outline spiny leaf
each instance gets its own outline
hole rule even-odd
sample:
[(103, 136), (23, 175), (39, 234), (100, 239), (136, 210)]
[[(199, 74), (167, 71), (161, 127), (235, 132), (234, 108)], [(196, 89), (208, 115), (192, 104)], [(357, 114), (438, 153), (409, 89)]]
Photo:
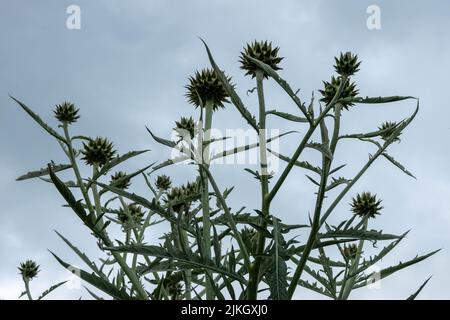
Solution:
[(58, 232), (59, 231), (54, 230), (55, 233), (72, 249), (86, 264), (90, 268), (96, 273), (100, 276), (106, 279), (108, 278), (97, 268), (97, 267), (94, 262), (87, 257), (85, 253), (84, 253), (75, 246), (67, 239)]
[(303, 123), (308, 122), (309, 122), (308, 119), (290, 114), (291, 113), (282, 112), (276, 111), (278, 110), (270, 110), (265, 112), (267, 113), (265, 114), (272, 114), (274, 115), (290, 121)]
[(294, 102), (306, 117), (309, 117), (307, 110), (304, 104), (301, 102), (299, 98), (286, 81), (279, 76), (279, 74), (268, 65), (259, 60), (247, 55), (246, 54), (246, 58), (248, 58), (260, 68), (268, 75), (272, 78), (278, 83)]
[(103, 166), (102, 166), (101, 170), (97, 174), (93, 176), (93, 180), (97, 179), (101, 176), (107, 173), (114, 167), (131, 158), (147, 152), (151, 150), (140, 150), (138, 151), (131, 151), (124, 154), (120, 156), (118, 156), (114, 158)]
[(387, 153), (385, 151), (382, 155), (387, 159), (393, 164), (401, 170), (406, 174), (411, 177), (415, 179), (417, 178), (400, 163), (397, 161), (391, 156)]
[(369, 97), (365, 96), (367, 97), (361, 97), (349, 98), (339, 99), (343, 102), (361, 103), (364, 104), (374, 104), (387, 103), (400, 101), (408, 99), (416, 99), (415, 97), (409, 96), (401, 96), (373, 97)]
[(398, 239), (402, 237), (400, 236), (389, 234), (385, 234), (381, 231), (373, 230), (361, 230), (353, 228), (350, 228), (346, 230), (331, 230), (324, 233), (319, 233), (318, 236), (319, 239), (334, 238), (348, 238), (368, 240), (376, 241), (381, 240), (389, 240)]
[(192, 256), (188, 257), (184, 254), (174, 249), (170, 251), (158, 246), (148, 245), (123, 245), (125, 246), (107, 247), (106, 249), (111, 251), (124, 252), (139, 254), (157, 257), (161, 258), (172, 259), (186, 266), (190, 266), (194, 268), (204, 268), (220, 274), (223, 274), (246, 285), (246, 280), (241, 277), (237, 274), (231, 273), (227, 270), (223, 268), (215, 266), (214, 261), (207, 261), (197, 256)]
[(332, 153), (328, 145), (320, 143), (310, 142), (311, 143), (307, 143), (305, 147), (314, 149), (320, 152), (329, 159), (331, 160), (333, 157)]
[[(300, 167), (314, 172), (320, 175), (322, 171), (319, 167), (316, 167), (310, 164), (309, 162), (305, 161), (298, 161), (298, 160), (294, 162), (294, 166)], [(267, 149), (268, 151), (277, 157), (284, 161), (289, 163), (291, 160), (292, 159), (288, 157), (277, 153), (276, 152), (271, 150), (272, 149)]]
[(201, 40), (204, 44), (211, 64), (217, 76), (221, 82), (224, 88), (229, 95), (232, 102), (244, 118), (254, 129), (258, 131), (259, 129), (257, 124), (256, 119), (248, 110), (244, 105), (242, 101), (230, 83), (227, 78), (215, 62), (213, 58), (209, 48), (206, 43), (202, 38)]
[(353, 272), (354, 273), (348, 276), (351, 277), (361, 273), (362, 272), (379, 261), (383, 258), (397, 246), (406, 236), (409, 232), (409, 230), (402, 235), (401, 236), (398, 240), (394, 241), (387, 246), (382, 249), (378, 254), (373, 257), (371, 257), (368, 259), (364, 259), (361, 264), (361, 267), (360, 267)]
[(37, 300), (41, 300), (46, 296), (59, 287), (67, 282), (68, 281), (62, 281), (50, 287), (41, 294), (37, 299)]
[[(211, 157), (211, 161), (220, 158), (235, 154), (255, 148), (259, 146), (259, 142), (252, 144), (233, 148), (216, 154)], [(298, 131), (290, 131), (283, 133), (274, 137), (270, 138), (266, 140), (266, 143), (269, 143), (286, 135), (297, 132)]]
[(162, 138), (159, 137), (153, 134), (151, 130), (147, 127), (146, 128), (147, 130), (150, 134), (154, 140), (161, 144), (169, 147), (172, 148), (176, 146), (176, 143), (170, 140), (169, 140)]
[(366, 285), (365, 282), (369, 279), (375, 279), (380, 280), (385, 278), (395, 273), (396, 272), (406, 268), (410, 266), (420, 262), (430, 257), (440, 251), (442, 249), (438, 249), (438, 250), (433, 251), (425, 255), (419, 256), (417, 256), (414, 258), (405, 262), (399, 262), (397, 265), (393, 266), (383, 269), (379, 272), (378, 277), (373, 276), (377, 273), (375, 272), (374, 272), (369, 275), (365, 276), (358, 280), (354, 287), (355, 289), (358, 288), (362, 287)]
[(24, 104), (15, 98), (13, 96), (9, 95), (11, 99), (12, 99), (22, 107), (24, 111), (30, 115), (41, 127), (51, 135), (65, 144), (66, 144), (66, 140), (52, 128), (48, 125), (35, 113), (28, 107)]
[(268, 275), (270, 291), (270, 299), (277, 300), (288, 300), (288, 294), (287, 289), (288, 285), (287, 280), (287, 265), (284, 259), (285, 255), (286, 255), (284, 246), (285, 242), (282, 235), (278, 221), (279, 220), (273, 217), (273, 232), (274, 244), (272, 250), (271, 256), (272, 264)]
[(432, 277), (431, 275), (419, 288), (419, 289), (407, 298), (406, 300), (415, 300), (415, 299), (422, 290), (427, 284)]

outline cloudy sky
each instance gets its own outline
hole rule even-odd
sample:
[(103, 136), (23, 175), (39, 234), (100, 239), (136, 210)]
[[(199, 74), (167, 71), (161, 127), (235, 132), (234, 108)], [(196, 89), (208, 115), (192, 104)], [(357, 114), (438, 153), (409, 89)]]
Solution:
[[(29, 258), (37, 260), (43, 270), (31, 288), (37, 293), (55, 282), (66, 279), (68, 275), (47, 252), (49, 248), (70, 262), (82, 264), (51, 230), (58, 230), (93, 257), (99, 254), (94, 240), (69, 210), (61, 207), (63, 201), (52, 186), (41, 181), (16, 182), (15, 178), (24, 172), (45, 166), (49, 160), (64, 162), (59, 146), (22, 112), (7, 95), (10, 94), (25, 102), (53, 126), (58, 126), (51, 114), (55, 104), (67, 100), (75, 103), (81, 110), (81, 120), (72, 129), (77, 134), (109, 136), (121, 153), (137, 149), (152, 149), (149, 153), (130, 162), (128, 167), (136, 169), (155, 161), (164, 161), (171, 154), (151, 140), (145, 129), (145, 124), (162, 136), (170, 136), (174, 122), (181, 116), (198, 115), (184, 98), (186, 79), (197, 69), (209, 66), (199, 35), (207, 41), (218, 63), (233, 79), (251, 111), (256, 113), (256, 97), (246, 92), (255, 85), (239, 68), (238, 55), (245, 43), (256, 39), (269, 40), (280, 47), (280, 55), (284, 56), (281, 74), (296, 88), (300, 88), (300, 96), (306, 101), (333, 73), (333, 57), (342, 51), (357, 52), (362, 61), (361, 70), (354, 78), (362, 95), (412, 95), (420, 98), (421, 108), (416, 120), (402, 135), (402, 143), (392, 146), (391, 154), (417, 176), (417, 180), (412, 179), (381, 158), (359, 182), (331, 217), (332, 223), (349, 217), (348, 202), (355, 191), (371, 190), (383, 198), (384, 212), (371, 226), (397, 234), (412, 228), (407, 239), (379, 265), (383, 267), (442, 247), (441, 252), (427, 261), (383, 281), (379, 290), (359, 289), (352, 298), (407, 298), (429, 275), (434, 276), (420, 298), (450, 299), (450, 254), (447, 246), (450, 241), (450, 149), (448, 137), (450, 133), (447, 79), (450, 68), (450, 43), (446, 35), (450, 29), (450, 3), (443, 1), (293, 1), (166, 1), (160, 0), (34, 1), (0, 1), (0, 202), (0, 299), (16, 298), (23, 289), (17, 268), (20, 261)], [(286, 183), (273, 208), (275, 214), (289, 223), (305, 223), (313, 207), (312, 187), (301, 171), (295, 171)], [(346, 133), (373, 131), (384, 120), (400, 120), (414, 111), (413, 101), (380, 106), (358, 106), (344, 113), (343, 126)], [(213, 166), (222, 187), (237, 185), (237, 192), (231, 195), (232, 206), (256, 208), (258, 194), (256, 182), (239, 166)], [(339, 149), (336, 161), (349, 164), (342, 173), (350, 178), (373, 150), (359, 142), (346, 143)], [(267, 106), (295, 114), (296, 109), (272, 80), (266, 83)], [(231, 105), (215, 114), (216, 127), (224, 128), (242, 128), (246, 125)], [(66, 27), (67, 7), (73, 3), (81, 8), (81, 29), (71, 31)], [(381, 29), (371, 31), (366, 24), (369, 15), (366, 11), (370, 5), (378, 5), (381, 11)], [(191, 167), (177, 166), (171, 174), (175, 183), (182, 183), (195, 176)], [(53, 298), (76, 298), (86, 296), (83, 290), (64, 287)], [(270, 127), (283, 131), (294, 129), (304, 133), (304, 128), (270, 118)], [(280, 152), (288, 154), (299, 140), (298, 136), (280, 142)], [(299, 291), (296, 298), (316, 298), (311, 292)], [(156, 239), (159, 234), (151, 234), (149, 240)]]

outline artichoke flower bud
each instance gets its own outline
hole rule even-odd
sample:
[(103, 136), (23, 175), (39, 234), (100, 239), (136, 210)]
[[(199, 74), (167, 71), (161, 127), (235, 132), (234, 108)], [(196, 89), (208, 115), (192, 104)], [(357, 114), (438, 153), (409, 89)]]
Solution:
[[(224, 103), (229, 103), (229, 96), (213, 69), (204, 69), (200, 72), (196, 71), (194, 76), (189, 77), (189, 84), (184, 87), (187, 89), (186, 97), (188, 98), (188, 102), (192, 104), (196, 107), (205, 107), (207, 101), (208, 102), (212, 103), (213, 111), (217, 110), (219, 107), (224, 108)], [(231, 77), (227, 77), (227, 81), (231, 82)]]
[[(386, 121), (381, 125), (382, 126), (377, 128), (381, 131), (383, 131), (380, 135), (380, 137), (384, 140), (389, 140), (392, 136), (395, 130), (396, 130), (397, 124), (396, 122), (390, 122)], [(393, 141), (397, 141), (401, 140), (397, 137), (393, 139), (395, 140)]]
[(26, 262), (21, 263), (18, 269), (19, 269), (20, 273), (25, 280), (31, 280), (36, 277), (39, 271), (39, 265), (37, 265), (35, 261), (29, 260), (24, 261)]
[(194, 120), (192, 117), (186, 118), (188, 117), (181, 117), (180, 121), (175, 122), (176, 126), (174, 129), (178, 134), (181, 137), (185, 137), (188, 133), (191, 139), (195, 137), (196, 131), (196, 125)]
[[(337, 78), (332, 75), (331, 82), (323, 81), (324, 89), (319, 91), (323, 97), (319, 100), (328, 105), (332, 100), (338, 90), (342, 80), (340, 77)], [(352, 98), (356, 97), (359, 91), (356, 88), (356, 84), (353, 82), (347, 81), (345, 84), (340, 97), (339, 100), (348, 98)], [(346, 101), (341, 101), (342, 107), (348, 110), (348, 107), (353, 106), (354, 103)]]
[(118, 171), (113, 175), (111, 175), (111, 179), (110, 184), (115, 186), (117, 188), (122, 189), (124, 190), (128, 188), (131, 184), (130, 178), (126, 178), (127, 174), (126, 173), (122, 171)]
[(79, 109), (75, 108), (74, 103), (64, 102), (62, 104), (56, 105), (56, 109), (54, 111), (55, 118), (62, 123), (65, 123), (70, 124), (76, 122), (80, 117), (78, 114)]
[(159, 175), (156, 180), (156, 184), (155, 182), (157, 188), (162, 191), (166, 191), (166, 190), (170, 189), (171, 185), (171, 181), (170, 177), (167, 176), (163, 174), (164, 175)]
[(129, 215), (125, 212), (124, 208), (121, 207), (118, 212), (117, 215), (118, 220), (124, 225), (133, 226), (141, 224), (142, 222), (143, 217), (145, 213), (142, 208), (142, 207), (136, 204), (128, 204), (127, 207)]
[(348, 262), (355, 259), (358, 253), (358, 248), (356, 244), (350, 244), (349, 246), (345, 245), (344, 246), (342, 250), (342, 254)]
[(358, 56), (350, 52), (346, 52), (345, 54), (341, 52), (339, 58), (335, 57), (335, 63), (334, 67), (337, 73), (341, 75), (342, 76), (350, 76), (354, 74), (358, 71), (359, 71), (359, 67), (361, 62), (358, 61)]
[[(250, 57), (256, 59), (270, 66), (274, 70), (281, 70), (279, 64), (284, 58), (278, 56), (279, 47), (272, 48), (272, 43), (265, 41), (255, 41), (252, 43), (246, 45), (248, 46), (244, 48), (244, 52), (241, 52), (240, 61), (241, 65), (240, 69), (246, 70), (246, 75), (251, 75), (253, 79), (256, 75), (256, 71), (259, 70), (263, 71), (253, 62), (247, 57)], [(264, 78), (268, 79), (268, 75), (264, 72), (263, 74)]]
[(99, 137), (89, 140), (88, 144), (84, 143), (83, 144), (84, 149), (81, 151), (84, 156), (81, 160), (85, 160), (86, 164), (91, 165), (95, 165), (102, 166), (111, 160), (116, 152), (113, 148), (113, 144), (105, 138)]
[(356, 198), (353, 198), (352, 201), (351, 206), (353, 213), (361, 217), (374, 218), (379, 215), (382, 208), (381, 204), (381, 200), (377, 200), (376, 195), (372, 194), (369, 192), (364, 192), (361, 194), (357, 194)]

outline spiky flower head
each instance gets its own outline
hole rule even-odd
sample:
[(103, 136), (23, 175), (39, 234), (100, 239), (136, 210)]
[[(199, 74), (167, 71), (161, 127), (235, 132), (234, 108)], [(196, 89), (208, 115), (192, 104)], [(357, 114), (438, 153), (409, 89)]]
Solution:
[(37, 263), (31, 260), (26, 260), (25, 262), (21, 263), (18, 269), (19, 269), (20, 273), (24, 279), (31, 280), (36, 277), (39, 271), (39, 265), (35, 264)]
[(129, 176), (127, 179), (127, 175), (125, 172), (121, 171), (118, 171), (113, 174), (115, 175), (111, 175), (111, 179), (110, 184), (114, 185), (117, 188), (126, 190), (131, 184), (131, 182)]
[[(332, 76), (331, 82), (323, 81), (324, 89), (319, 91), (323, 97), (319, 100), (328, 105), (332, 100), (336, 94), (340, 86), (342, 80), (341, 77), (337, 77)], [(356, 97), (359, 91), (356, 89), (356, 85), (354, 82), (346, 81), (339, 99), (352, 98)], [(344, 108), (348, 110), (348, 107), (353, 106), (354, 103), (346, 101), (342, 101), (341, 104)]]
[(128, 212), (122, 207), (118, 210), (117, 216), (118, 220), (124, 225), (128, 226), (135, 225), (139, 225), (142, 221), (143, 217), (145, 213), (142, 208), (142, 207), (136, 204), (132, 203), (133, 204), (128, 204), (127, 207)]
[(188, 210), (193, 200), (192, 198), (199, 194), (199, 181), (189, 182), (185, 185), (178, 187), (173, 187), (167, 195), (166, 202), (171, 203), (173, 211), (180, 213), (184, 211), (184, 210)]
[[(184, 87), (188, 90), (185, 96), (188, 98), (188, 102), (192, 104), (196, 107), (205, 107), (206, 103), (208, 102), (212, 104), (213, 110), (216, 110), (220, 107), (224, 108), (224, 103), (229, 103), (229, 96), (213, 69), (204, 69), (200, 71), (196, 71), (194, 76), (189, 77), (189, 84)], [(228, 82), (231, 82), (231, 77), (227, 77)]]
[[(249, 44), (244, 48), (244, 52), (241, 52), (240, 61), (241, 65), (240, 69), (246, 70), (246, 75), (251, 75), (253, 79), (256, 75), (256, 71), (259, 70), (263, 71), (253, 62), (247, 57), (250, 57), (256, 59), (270, 66), (274, 70), (281, 70), (279, 64), (284, 58), (278, 56), (279, 47), (272, 48), (272, 43), (265, 41), (255, 41)], [(263, 74), (264, 78), (268, 78), (268, 75), (264, 72)]]
[(358, 57), (357, 55), (350, 52), (342, 53), (341, 51), (339, 58), (335, 57), (335, 63), (334, 67), (337, 73), (341, 75), (342, 76), (350, 76), (354, 74), (358, 71), (359, 71), (359, 67), (361, 62), (358, 61)]
[(255, 254), (257, 251), (257, 243), (258, 235), (257, 231), (253, 228), (249, 228), (245, 227), (241, 230), (241, 237), (245, 245), (250, 253)]
[(156, 180), (156, 187), (160, 190), (166, 191), (167, 190), (171, 187), (171, 181), (170, 177), (167, 176), (163, 174), (164, 175), (159, 175)]
[[(397, 123), (395, 122), (391, 122), (387, 121), (383, 123), (382, 123), (381, 127), (378, 127), (378, 129), (383, 131), (380, 135), (383, 140), (389, 140), (392, 136), (397, 127)], [(396, 141), (400, 140), (397, 135), (397, 137), (394, 138), (394, 141)]]
[(191, 139), (195, 137), (196, 131), (196, 125), (194, 120), (192, 117), (186, 118), (188, 117), (181, 117), (180, 121), (175, 122), (176, 126), (174, 129), (178, 134), (181, 137), (185, 137), (188, 133)]
[(62, 104), (56, 105), (54, 112), (56, 119), (63, 123), (71, 124), (72, 123), (76, 122), (80, 117), (78, 114), (79, 109), (75, 108), (74, 103), (64, 102)]
[(342, 248), (342, 253), (346, 260), (351, 260), (355, 259), (358, 253), (358, 246), (355, 244), (350, 244), (349, 246), (345, 245), (344, 246), (343, 250)]
[(164, 286), (167, 291), (167, 292), (172, 299), (178, 299), (183, 293), (183, 286), (182, 284), (180, 274), (176, 273), (164, 279), (163, 282)]
[(381, 204), (381, 200), (377, 200), (376, 195), (369, 192), (364, 192), (361, 194), (357, 194), (356, 198), (353, 198), (351, 203), (352, 211), (357, 215), (361, 217), (373, 218), (377, 215), (379, 215), (382, 208)]
[(83, 144), (84, 149), (81, 151), (84, 156), (81, 160), (85, 160), (86, 164), (91, 165), (95, 165), (102, 166), (112, 159), (112, 158), (116, 152), (113, 148), (113, 144), (106, 138), (99, 137), (89, 140), (88, 144), (84, 143)]

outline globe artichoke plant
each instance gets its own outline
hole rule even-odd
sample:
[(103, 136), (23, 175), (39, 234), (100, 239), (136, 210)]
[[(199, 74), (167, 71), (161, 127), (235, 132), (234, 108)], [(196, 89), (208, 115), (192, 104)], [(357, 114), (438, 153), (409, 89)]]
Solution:
[[(186, 82), (186, 104), (192, 104), (198, 113), (198, 119), (183, 117), (175, 122), (176, 140), (165, 139), (146, 128), (157, 144), (179, 151), (180, 158), (145, 164), (138, 170), (119, 171), (132, 159), (149, 151), (137, 150), (120, 153), (107, 138), (71, 135), (71, 126), (80, 124), (82, 112), (69, 101), (56, 106), (54, 114), (60, 125), (58, 129), (50, 127), (24, 103), (12, 98), (48, 135), (55, 139), (67, 159), (66, 163), (58, 164), (51, 161), (44, 168), (24, 174), (18, 180), (38, 178), (54, 185), (70, 209), (93, 237), (92, 246), (98, 245), (104, 255), (97, 261), (87, 256), (62, 234), (56, 233), (84, 263), (86, 269), (79, 269), (52, 253), (58, 263), (70, 270), (78, 269), (76, 274), (89, 286), (87, 293), (95, 298), (158, 300), (198, 299), (268, 299), (283, 300), (303, 297), (300, 289), (310, 290), (329, 299), (344, 300), (375, 279), (379, 281), (434, 255), (438, 250), (417, 256), (395, 265), (372, 270), (405, 239), (407, 233), (396, 235), (373, 229), (369, 223), (389, 210), (375, 192), (358, 189), (358, 182), (376, 161), (383, 159), (409, 176), (414, 177), (390, 152), (390, 145), (400, 142), (399, 138), (414, 119), (419, 109), (419, 99), (411, 96), (360, 97), (357, 83), (351, 77), (365, 68), (357, 55), (349, 52), (342, 53), (335, 58), (335, 73), (319, 92), (321, 98), (306, 103), (282, 76), (283, 58), (278, 47), (267, 41), (255, 41), (244, 46), (239, 58), (239, 68), (254, 81), (258, 104), (257, 111), (253, 111), (215, 60), (208, 46), (204, 43), (210, 67), (196, 72)], [(212, 160), (243, 152), (252, 149), (259, 150), (258, 170), (246, 169), (258, 182), (260, 190), (259, 208), (250, 211), (244, 202), (238, 210), (229, 206), (229, 198), (240, 186), (225, 188), (216, 180)], [(387, 122), (365, 133), (343, 134), (341, 120), (353, 110), (367, 104), (395, 103), (403, 100), (414, 101), (415, 108), (410, 116), (396, 122)], [(303, 212), (295, 216), (297, 225), (282, 221), (273, 208), (288, 177), (303, 171), (307, 173), (309, 181), (316, 190), (310, 212)], [(250, 129), (258, 133), (258, 142), (211, 155), (212, 146), (222, 139), (211, 134), (216, 112), (237, 112)], [(268, 148), (269, 141), (264, 134), (271, 116), (296, 125), (303, 132), (292, 154), (286, 156)], [(343, 163), (335, 163), (335, 155), (343, 140), (369, 144), (373, 149), (365, 164), (350, 177), (340, 176)], [(284, 110), (266, 110), (265, 92), (273, 86), (279, 86), (292, 102), (297, 114)], [(178, 159), (187, 160), (198, 177), (194, 180), (176, 186), (170, 171)], [(28, 298), (32, 299), (29, 281), (37, 275), (39, 266), (28, 260), (20, 268)], [(347, 218), (336, 225), (329, 223), (337, 205), (349, 201)], [(278, 173), (268, 171), (268, 155), (277, 156), (283, 165)], [(156, 225), (165, 225), (157, 243), (148, 243), (148, 236)], [(133, 181), (142, 179), (151, 195), (135, 193)], [(318, 152), (321, 161), (313, 163), (304, 159), (306, 149)], [(412, 290), (410, 299), (414, 299), (427, 282)], [(91, 168), (92, 174), (82, 177), (82, 165)], [(72, 180), (62, 179), (62, 171), (72, 174)], [(375, 243), (380, 250), (371, 256)], [(297, 235), (308, 235), (300, 241)], [(112, 238), (120, 233), (121, 239)], [(290, 131), (275, 138), (280, 139)], [(60, 284), (48, 289), (55, 290)]]

